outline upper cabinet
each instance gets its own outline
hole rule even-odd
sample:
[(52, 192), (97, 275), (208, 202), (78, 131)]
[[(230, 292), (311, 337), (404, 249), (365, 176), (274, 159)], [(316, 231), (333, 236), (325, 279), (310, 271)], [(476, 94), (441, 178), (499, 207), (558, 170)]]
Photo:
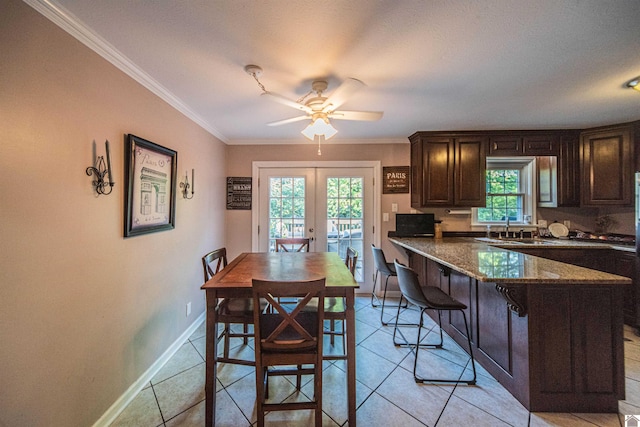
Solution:
[(485, 206), (486, 157), (538, 156), (538, 196), (541, 206), (575, 207), (582, 206), (634, 206), (634, 171), (640, 170), (640, 150), (636, 153), (634, 146), (636, 141), (640, 141), (640, 121), (630, 123), (584, 130), (483, 131), (417, 132), (410, 137), (411, 147), (411, 171), (412, 175), (411, 206), (415, 208), (428, 207), (481, 207)]
[(412, 178), (411, 199), (411, 206), (415, 208), (428, 207), (447, 207), (451, 206), (470, 207), (479, 207), (485, 205), (485, 185), (486, 157), (488, 137), (480, 135), (440, 133), (432, 132), (417, 132), (409, 138), (411, 143), (411, 174)]
[(559, 152), (559, 147), (560, 139), (557, 133), (542, 132), (534, 131), (513, 131), (509, 132), (492, 133), (489, 137), (489, 156), (557, 156)]
[(582, 173), (581, 200), (581, 206), (601, 206), (605, 205), (628, 206), (634, 205), (634, 192), (633, 183), (635, 166), (634, 147), (633, 139), (635, 131), (634, 123), (621, 125), (597, 128), (582, 132), (580, 136), (581, 157), (580, 161)]
[(581, 186), (579, 162), (580, 156), (579, 131), (568, 131), (560, 136), (557, 175), (557, 203), (558, 207), (576, 207), (580, 206), (580, 186)]

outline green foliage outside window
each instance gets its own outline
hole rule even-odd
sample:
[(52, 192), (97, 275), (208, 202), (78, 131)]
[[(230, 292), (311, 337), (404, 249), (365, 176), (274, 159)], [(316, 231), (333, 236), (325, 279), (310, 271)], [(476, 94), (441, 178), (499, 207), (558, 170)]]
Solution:
[(507, 217), (513, 221), (522, 221), (523, 197), (520, 184), (520, 169), (488, 169), (486, 172), (486, 208), (478, 208), (478, 222), (505, 222)]
[(304, 233), (305, 201), (305, 179), (301, 177), (299, 178), (288, 177), (284, 178), (270, 178), (270, 209), (269, 216), (270, 238), (289, 237), (302, 237)]
[(327, 218), (362, 218), (363, 212), (362, 199), (363, 195), (362, 178), (329, 178), (327, 181)]

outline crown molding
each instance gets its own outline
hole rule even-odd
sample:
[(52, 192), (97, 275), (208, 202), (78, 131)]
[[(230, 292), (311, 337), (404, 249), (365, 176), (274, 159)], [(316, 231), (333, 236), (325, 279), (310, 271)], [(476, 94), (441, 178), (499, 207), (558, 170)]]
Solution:
[[(316, 144), (315, 142), (304, 138), (299, 138), (295, 139), (232, 139), (226, 142), (229, 145), (303, 145)], [(323, 141), (321, 145), (332, 145), (363, 144), (371, 145), (376, 144), (409, 144), (408, 138), (371, 139), (361, 138), (363, 139), (337, 139), (333, 138), (327, 141)]]
[(22, 0), (27, 4), (65, 31), (139, 83), (191, 120), (222, 141), (228, 144), (228, 139), (196, 113), (180, 99), (164, 87), (157, 81), (145, 72), (108, 42), (102, 38), (75, 16), (53, 0)]

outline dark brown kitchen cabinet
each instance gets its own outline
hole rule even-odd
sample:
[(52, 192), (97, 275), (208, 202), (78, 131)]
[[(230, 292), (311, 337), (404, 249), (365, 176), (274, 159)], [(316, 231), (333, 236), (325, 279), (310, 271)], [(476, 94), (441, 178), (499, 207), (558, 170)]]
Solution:
[(557, 133), (541, 132), (530, 131), (526, 132), (514, 131), (510, 131), (506, 133), (492, 133), (489, 137), (489, 155), (498, 157), (503, 156), (557, 156), (559, 152), (559, 138)]
[(638, 259), (635, 254), (618, 250), (604, 249), (571, 249), (559, 248), (553, 249), (548, 247), (543, 249), (531, 248), (513, 249), (518, 252), (592, 269), (622, 276), (632, 278), (633, 284), (624, 287), (624, 322), (634, 327), (640, 326), (640, 297), (638, 269)]
[(412, 178), (411, 199), (411, 206), (415, 208), (428, 207), (448, 207), (452, 206), (469, 207), (480, 207), (485, 206), (485, 182), (487, 137), (475, 135), (457, 135), (426, 132), (417, 132), (409, 138), (411, 142), (411, 174)]
[(605, 205), (632, 206), (634, 202), (633, 173), (635, 169), (633, 140), (634, 128), (632, 124), (622, 125), (592, 129), (581, 133), (581, 161), (582, 169), (581, 206), (601, 206)]
[(511, 136), (490, 136), (489, 155), (494, 156), (517, 156), (523, 154), (522, 143), (522, 139), (518, 136), (509, 135)]
[(560, 137), (557, 167), (557, 207), (576, 207), (580, 206), (580, 154), (579, 133), (575, 131), (566, 133)]
[(624, 322), (635, 327), (640, 326), (640, 322), (638, 322), (638, 299), (640, 295), (638, 295), (637, 260), (636, 254), (616, 251), (614, 262), (614, 269), (611, 273), (630, 278), (633, 280), (633, 284), (624, 288)]

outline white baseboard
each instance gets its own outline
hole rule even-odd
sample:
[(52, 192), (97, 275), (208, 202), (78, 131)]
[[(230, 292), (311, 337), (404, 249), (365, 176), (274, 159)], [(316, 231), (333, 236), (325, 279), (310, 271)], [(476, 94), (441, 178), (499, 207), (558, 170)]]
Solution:
[(167, 350), (112, 404), (112, 405), (93, 425), (93, 427), (108, 427), (120, 414), (127, 406), (150, 381), (196, 330), (205, 319), (207, 312), (203, 312)]

